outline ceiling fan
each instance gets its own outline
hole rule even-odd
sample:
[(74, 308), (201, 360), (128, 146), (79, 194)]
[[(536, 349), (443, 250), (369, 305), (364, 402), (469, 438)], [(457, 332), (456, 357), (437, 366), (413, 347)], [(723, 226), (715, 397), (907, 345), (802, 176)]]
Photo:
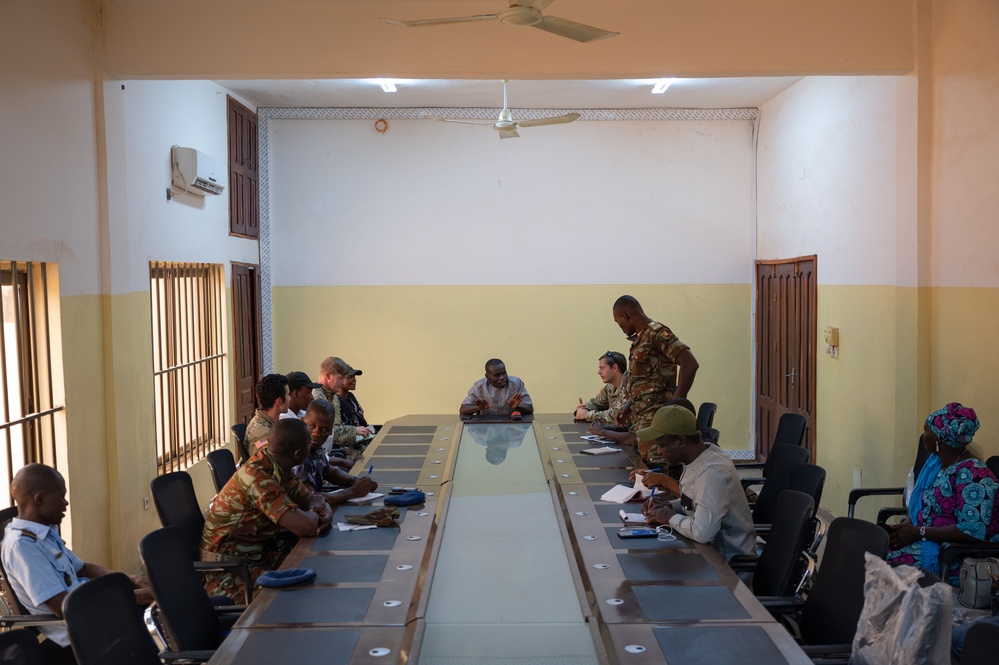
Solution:
[(509, 8), (494, 14), (478, 15), (449, 18), (414, 20), (408, 21), (386, 18), (380, 19), (390, 24), (402, 27), (413, 27), (498, 20), (507, 25), (534, 27), (550, 33), (585, 43), (614, 36), (620, 34), (553, 16), (546, 16), (541, 12), (555, 0), (510, 0)]
[(507, 88), (508, 80), (503, 80), (504, 90), (504, 103), (503, 108), (495, 122), (488, 120), (460, 120), (446, 119), (439, 116), (425, 115), (425, 119), (445, 122), (486, 126), (492, 126), (499, 134), (500, 139), (514, 138), (519, 137), (518, 128), (570, 123), (580, 118), (580, 113), (573, 112), (558, 116), (522, 121), (514, 121), (507, 102)]

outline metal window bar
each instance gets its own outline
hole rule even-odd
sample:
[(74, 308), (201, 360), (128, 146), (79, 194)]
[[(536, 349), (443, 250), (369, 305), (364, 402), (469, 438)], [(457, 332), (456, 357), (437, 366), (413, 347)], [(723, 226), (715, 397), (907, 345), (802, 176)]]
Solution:
[(227, 418), (224, 395), (225, 347), (225, 322), (222, 316), (224, 292), (222, 282), (223, 266), (215, 264), (150, 262), (153, 338), (152, 343), (158, 474), (190, 467), (214, 449), (224, 446), (225, 438), (222, 434)]
[(55, 403), (50, 325), (49, 279), (47, 263), (0, 261), (0, 283), (7, 291), (9, 297), (0, 300), (0, 367), (2, 386), (0, 392), (0, 430), (3, 434), (0, 443), (4, 448), (2, 458), (4, 467), (0, 482), (6, 482), (0, 500), (10, 504), (9, 486), (14, 474), (24, 464), (38, 462), (57, 467), (55, 414), (66, 407)]

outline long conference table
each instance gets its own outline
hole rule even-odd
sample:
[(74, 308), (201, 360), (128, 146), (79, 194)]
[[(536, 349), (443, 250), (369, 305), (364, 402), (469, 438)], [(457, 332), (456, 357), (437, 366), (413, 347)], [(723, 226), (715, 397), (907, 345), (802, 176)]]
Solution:
[[(455, 415), (413, 415), (387, 422), (355, 468), (355, 472), (372, 471), (381, 492), (394, 486), (417, 487), (428, 494), (426, 504), (401, 509), (397, 527), (350, 531), (333, 530), (325, 536), (300, 540), (281, 567), (312, 568), (317, 580), (308, 586), (261, 590), (209, 663), (249, 665), (282, 663), (451, 665), (485, 663), (490, 665), (703, 664), (807, 664), (811, 661), (710, 546), (678, 539), (619, 539), (620, 509), (636, 512), (638, 505), (606, 503), (599, 498), (615, 484), (627, 484), (631, 461), (624, 453), (594, 456), (580, 452), (595, 445), (582, 439), (588, 426), (571, 422), (571, 416), (540, 414), (530, 422), (465, 422)], [(333, 522), (380, 507), (380, 499), (371, 505), (339, 506)]]

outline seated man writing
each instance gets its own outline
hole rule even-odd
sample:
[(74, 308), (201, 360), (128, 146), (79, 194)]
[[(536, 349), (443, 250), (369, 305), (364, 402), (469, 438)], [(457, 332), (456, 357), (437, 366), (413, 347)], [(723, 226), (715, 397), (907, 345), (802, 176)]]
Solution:
[(494, 358), (487, 361), (485, 365), (485, 376), (474, 383), (459, 408), (460, 415), (468, 416), (477, 413), (497, 415), (518, 411), (523, 414), (533, 414), (533, 404), (522, 380), (515, 376), (509, 376), (502, 360)]
[(584, 404), (581, 397), (574, 414), (575, 419), (579, 421), (615, 424), (617, 413), (625, 401), (625, 396), (623, 388), (627, 377), (627, 361), (622, 353), (608, 351), (598, 359), (598, 375), (605, 384), (596, 396)]
[[(294, 467), (294, 473), (310, 491), (321, 492), (331, 507), (352, 498), (362, 497), (377, 489), (377, 483), (367, 477), (355, 477), (340, 468), (345, 463), (349, 469), (351, 464), (341, 458), (331, 458), (323, 449), (323, 445), (333, 430), (334, 412), (332, 405), (324, 400), (315, 400), (309, 404), (303, 419), (310, 432), (311, 441), (308, 456), (301, 465)], [(331, 492), (322, 493), (325, 481), (348, 489)], [(332, 464), (330, 459), (336, 459), (337, 465)]]
[[(3, 565), (14, 593), (31, 614), (53, 614), (61, 618), (63, 601), (69, 592), (92, 578), (112, 572), (102, 566), (80, 560), (65, 544), (57, 532), (68, 505), (65, 481), (56, 469), (40, 464), (29, 464), (19, 470), (11, 485), (11, 492), (18, 509), (18, 516), (11, 521), (4, 532), (2, 552)], [(65, 625), (38, 627), (47, 638), (42, 644), (48, 663), (75, 663)], [(144, 577), (132, 576), (137, 602), (143, 606), (153, 603), (153, 596)]]
[(711, 543), (726, 561), (736, 554), (754, 554), (756, 537), (751, 512), (734, 463), (719, 447), (706, 444), (702, 439), (693, 413), (681, 405), (661, 407), (655, 414), (649, 427), (638, 430), (636, 434), (640, 441), (655, 443), (669, 465), (684, 465), (678, 488), (661, 474), (648, 472), (643, 475), (643, 483), (648, 487), (660, 487), (674, 491), (680, 490), (680, 498), (666, 502), (648, 501), (642, 508), (650, 523), (667, 524), (683, 536), (700, 543)]
[[(201, 542), (201, 558), (205, 561), (246, 561), (253, 582), (263, 573), (275, 567), (290, 549), (296, 537), (316, 536), (328, 529), (332, 521), (332, 512), (323, 496), (309, 491), (292, 472), (293, 467), (303, 463), (308, 455), (310, 444), (309, 428), (301, 420), (285, 419), (275, 423), (267, 438), (267, 446), (259, 450), (242, 465), (217, 496), (206, 519)], [(237, 602), (243, 598), (243, 583), (235, 571), (205, 573), (206, 591), (211, 595), (225, 595)]]

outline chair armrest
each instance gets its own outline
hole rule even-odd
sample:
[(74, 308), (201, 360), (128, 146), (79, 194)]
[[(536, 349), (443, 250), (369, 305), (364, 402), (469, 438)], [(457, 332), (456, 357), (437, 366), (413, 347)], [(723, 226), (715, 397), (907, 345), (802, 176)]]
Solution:
[(805, 602), (803, 598), (795, 596), (758, 596), (757, 599), (771, 614), (783, 614), (798, 611), (802, 608)]
[(907, 508), (896, 508), (886, 507), (879, 509), (877, 517), (877, 523), (882, 525), (886, 524), (889, 518), (899, 516), (904, 516), (908, 514)]
[(830, 644), (828, 645), (801, 645), (802, 650), (813, 660), (813, 663), (821, 663), (829, 665), (836, 663), (848, 663), (852, 652), (852, 644)]
[(215, 653), (214, 650), (203, 650), (201, 651), (183, 651), (177, 652), (163, 651), (158, 654), (160, 659), (165, 662), (179, 665), (199, 663), (205, 663), (209, 661)]
[(731, 569), (736, 572), (754, 572), (759, 558), (757, 555), (749, 554), (740, 554), (734, 556), (729, 560), (728, 564)]
[(770, 534), (772, 530), (772, 524), (765, 523), (761, 524), (754, 524), (754, 530), (759, 538), (765, 540)]
[(985, 542), (974, 543), (952, 542), (945, 542), (940, 544), (939, 561), (939, 569), (938, 574), (941, 580), (946, 581), (948, 568), (957, 560), (970, 555), (985, 556), (999, 556), (999, 543)]
[(745, 463), (741, 462), (736, 462), (736, 470), (757, 469), (762, 469), (766, 464), (762, 462), (749, 462)]
[(746, 478), (741, 478), (740, 481), (742, 486), (744, 490), (749, 487), (756, 485), (760, 485), (765, 482), (765, 478), (761, 477), (748, 477)]
[(47, 614), (33, 615), (27, 614), (25, 615), (0, 615), (0, 626), (7, 627), (25, 627), (34, 626), (57, 625), (64, 623), (64, 619), (58, 617), (52, 614)]
[(850, 490), (848, 497), (848, 517), (853, 517), (856, 503), (861, 498), (867, 496), (876, 496), (901, 495), (905, 492), (903, 487), (884, 487), (882, 488), (857, 488)]

